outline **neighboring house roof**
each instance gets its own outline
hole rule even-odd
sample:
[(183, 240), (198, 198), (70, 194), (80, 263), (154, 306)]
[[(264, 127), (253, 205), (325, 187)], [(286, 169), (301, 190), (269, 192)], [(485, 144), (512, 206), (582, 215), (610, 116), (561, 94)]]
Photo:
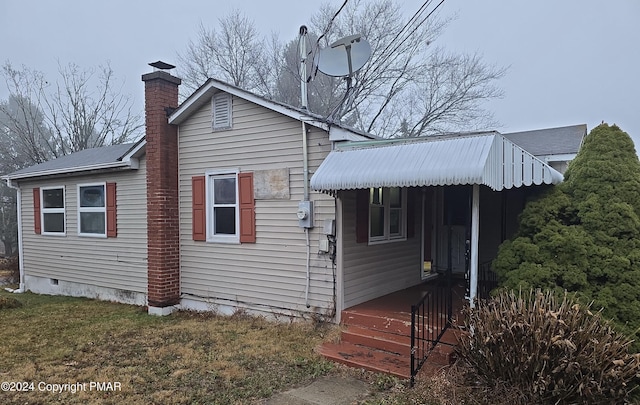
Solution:
[(483, 184), (497, 191), (523, 186), (560, 183), (563, 179), (562, 174), (497, 132), (485, 132), (466, 134), (435, 136), (405, 140), (393, 140), (362, 142), (351, 142), (341, 145), (329, 154), (311, 178), (311, 188), (315, 190), (330, 191), (376, 187), (403, 187), (474, 184)]
[(342, 124), (329, 122), (326, 118), (318, 114), (313, 113), (307, 110), (298, 108), (260, 96), (240, 88), (218, 80), (210, 78), (198, 89), (190, 96), (170, 115), (169, 120), (170, 124), (178, 125), (185, 121), (192, 114), (206, 104), (211, 103), (211, 97), (216, 93), (220, 91), (226, 92), (240, 98), (277, 112), (294, 119), (298, 120), (327, 131), (331, 141), (349, 140), (353, 141), (358, 140), (377, 139), (377, 137), (349, 127)]
[(587, 128), (586, 124), (569, 126), (502, 134), (508, 139), (521, 147), (536, 156), (567, 155), (576, 155), (581, 147), (583, 140), (587, 133)]
[(101, 169), (126, 168), (138, 169), (138, 157), (144, 153), (144, 147), (146, 143), (144, 138), (135, 143), (131, 143), (107, 146), (83, 150), (48, 161), (22, 169), (4, 176), (5, 179), (14, 180), (51, 175), (62, 174), (67, 174), (85, 171)]

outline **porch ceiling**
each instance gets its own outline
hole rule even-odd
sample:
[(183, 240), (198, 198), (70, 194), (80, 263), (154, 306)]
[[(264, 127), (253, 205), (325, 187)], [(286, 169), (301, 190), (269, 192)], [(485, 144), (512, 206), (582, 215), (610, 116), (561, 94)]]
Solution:
[(389, 140), (358, 142), (350, 142), (340, 145), (329, 154), (311, 178), (311, 188), (320, 191), (331, 191), (379, 187), (399, 187), (483, 184), (496, 191), (524, 186), (560, 183), (563, 179), (562, 174), (495, 131), (469, 134), (436, 136), (407, 140)]

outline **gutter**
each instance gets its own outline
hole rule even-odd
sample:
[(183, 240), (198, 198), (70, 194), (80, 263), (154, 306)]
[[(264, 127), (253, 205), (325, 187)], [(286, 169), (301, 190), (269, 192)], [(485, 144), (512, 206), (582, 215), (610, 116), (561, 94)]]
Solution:
[(21, 293), (25, 292), (24, 275), (23, 251), (22, 234), (22, 227), (21, 204), (21, 190), (19, 186), (14, 186), (9, 178), (5, 178), (8, 187), (17, 190), (17, 205), (16, 207), (17, 211), (18, 233), (18, 244), (19, 266), (19, 288), (17, 289), (5, 288), (6, 291), (14, 293)]

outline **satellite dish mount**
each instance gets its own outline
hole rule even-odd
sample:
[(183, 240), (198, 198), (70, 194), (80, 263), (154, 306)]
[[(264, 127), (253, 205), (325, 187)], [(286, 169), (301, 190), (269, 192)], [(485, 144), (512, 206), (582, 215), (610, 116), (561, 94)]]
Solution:
[(347, 36), (332, 43), (330, 46), (319, 51), (317, 58), (317, 66), (318, 70), (327, 75), (335, 77), (345, 77), (347, 84), (347, 90), (341, 102), (331, 114), (332, 117), (341, 109), (351, 92), (353, 75), (365, 65), (371, 56), (371, 45), (359, 34)]

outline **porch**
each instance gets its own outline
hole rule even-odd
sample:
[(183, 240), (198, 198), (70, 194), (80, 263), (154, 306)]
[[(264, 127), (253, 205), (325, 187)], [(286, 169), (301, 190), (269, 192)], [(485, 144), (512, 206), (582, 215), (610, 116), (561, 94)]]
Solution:
[[(339, 342), (327, 342), (320, 346), (319, 353), (329, 359), (352, 367), (390, 374), (403, 379), (411, 378), (412, 370), (417, 367), (417, 363), (412, 365), (412, 307), (426, 297), (427, 305), (423, 311), (418, 311), (414, 333), (416, 362), (422, 353), (427, 359), (422, 368), (422, 373), (432, 373), (451, 364), (456, 343), (456, 329), (448, 327), (449, 305), (448, 299), (450, 298), (451, 316), (454, 324), (462, 309), (469, 302), (465, 299), (466, 281), (461, 278), (453, 278), (449, 287), (445, 277), (436, 279), (365, 302), (343, 310), (341, 314), (341, 324), (343, 328)], [(450, 297), (445, 292), (451, 291)]]
[[(455, 318), (466, 302), (471, 304), (489, 290), (482, 284), (483, 263), (487, 264), (495, 257), (500, 243), (515, 232), (518, 216), (529, 197), (562, 180), (562, 174), (495, 131), (469, 134), (455, 134), (414, 139), (348, 142), (335, 147), (311, 178), (311, 189), (332, 193), (337, 197), (336, 226), (336, 303), (344, 329), (340, 343), (326, 344), (319, 350), (323, 355), (341, 363), (409, 378), (424, 364), (423, 371), (448, 366), (457, 340), (448, 321)], [(420, 283), (435, 272), (440, 282), (445, 268), (447, 274), (459, 277), (453, 284)]]

